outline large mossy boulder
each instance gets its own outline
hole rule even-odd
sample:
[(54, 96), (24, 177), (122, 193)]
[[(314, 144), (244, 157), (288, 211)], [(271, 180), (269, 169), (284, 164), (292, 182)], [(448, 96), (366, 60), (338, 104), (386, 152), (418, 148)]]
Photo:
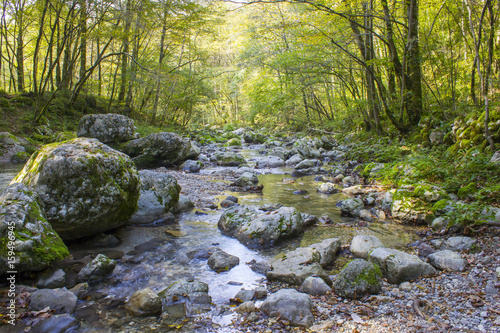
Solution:
[(430, 224), (434, 218), (433, 207), (438, 201), (449, 198), (446, 192), (438, 187), (425, 184), (420, 184), (415, 186), (407, 186), (396, 191), (393, 196), (392, 209), (391, 207), (393, 217), (405, 223), (422, 224)]
[(139, 177), (136, 167), (129, 157), (111, 148), (95, 139), (78, 138), (61, 143), (56, 143), (44, 146), (38, 153), (33, 155), (19, 174), (14, 179), (11, 183), (22, 183), (30, 187), (39, 194), (45, 206), (46, 217), (56, 232), (65, 240), (75, 239), (98, 234), (104, 231), (116, 228), (127, 223), (131, 215), (136, 211), (139, 194)]
[(142, 170), (139, 172), (140, 178), (140, 195), (138, 203), (138, 210), (134, 213), (130, 219), (130, 223), (136, 223), (143, 224), (152, 222), (163, 218), (175, 207), (179, 199), (181, 188), (175, 177), (167, 173), (148, 170)]
[(284, 239), (301, 234), (310, 222), (303, 219), (300, 212), (296, 208), (290, 207), (282, 207), (277, 210), (270, 213), (266, 213), (246, 207), (239, 206), (237, 207), (232, 207), (223, 213), (218, 222), (218, 226), (222, 233), (229, 236), (237, 239), (242, 243), (252, 248), (261, 247), (269, 247)]
[(95, 138), (104, 143), (120, 142), (132, 140), (136, 138), (136, 128), (133, 120), (123, 115), (115, 114), (94, 114), (86, 115), (80, 119), (78, 126), (77, 137)]
[[(47, 221), (44, 215), (43, 204), (38, 194), (22, 184), (17, 183), (8, 186), (0, 196), (0, 272), (15, 271), (21, 272), (26, 271), (36, 271), (45, 269), (51, 264), (64, 258), (69, 255), (68, 250), (62, 240)], [(9, 266), (9, 257), (14, 259), (13, 266)]]
[(119, 149), (131, 157), (138, 168), (160, 167), (161, 166), (170, 167), (179, 164), (188, 159), (196, 158), (200, 153), (200, 149), (193, 144), (189, 138), (182, 137), (175, 133), (164, 132), (160, 133), (155, 133), (139, 139), (133, 140), (121, 145)]

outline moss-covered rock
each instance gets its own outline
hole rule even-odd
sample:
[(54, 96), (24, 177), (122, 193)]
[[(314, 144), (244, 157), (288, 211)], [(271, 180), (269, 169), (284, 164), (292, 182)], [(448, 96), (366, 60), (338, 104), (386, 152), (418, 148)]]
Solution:
[(345, 265), (337, 277), (333, 284), (336, 293), (343, 297), (354, 299), (358, 299), (362, 297), (366, 294), (376, 294), (381, 291), (382, 283), (382, 273), (378, 266), (366, 261), (362, 259), (355, 259)]
[(26, 153), (26, 149), (22, 146), (20, 139), (8, 132), (0, 132), (0, 163), (25, 163), (29, 157), (28, 153)]
[(129, 220), (133, 223), (143, 224), (152, 222), (163, 218), (172, 210), (179, 200), (179, 196), (181, 189), (180, 185), (178, 185), (176, 178), (169, 174), (162, 172), (157, 172), (149, 170), (142, 170), (139, 172), (141, 185), (140, 186), (140, 195), (138, 203), (138, 209)]
[(432, 222), (434, 215), (432, 209), (434, 203), (440, 200), (448, 198), (447, 192), (438, 187), (425, 184), (419, 184), (415, 186), (406, 186), (397, 190), (393, 195), (392, 212), (393, 217), (407, 223), (426, 224)]
[(136, 165), (140, 168), (158, 167), (163, 166), (170, 167), (179, 164), (184, 161), (191, 158), (196, 158), (200, 153), (199, 148), (194, 145), (189, 138), (182, 137), (175, 133), (164, 132), (160, 133), (154, 133), (143, 138), (130, 141), (116, 148), (130, 156)]
[(231, 152), (218, 152), (213, 155), (213, 159), (216, 161), (218, 165), (227, 166), (239, 166), (247, 163), (243, 156), (237, 153)]
[(22, 183), (30, 187), (39, 194), (45, 205), (47, 219), (63, 239), (74, 239), (92, 235), (124, 225), (137, 208), (137, 202), (139, 195), (139, 176), (135, 166), (129, 157), (101, 143), (95, 139), (78, 138), (61, 143), (50, 144), (43, 147), (37, 154), (33, 154), (23, 169), (11, 183)]
[[(12, 270), (20, 272), (27, 271), (36, 271), (45, 269), (54, 262), (64, 259), (69, 253), (67, 248), (59, 236), (45, 218), (43, 204), (38, 194), (22, 184), (17, 183), (8, 186), (0, 196), (0, 272), (6, 272)], [(8, 265), (11, 261), (13, 266)]]
[(229, 147), (241, 147), (242, 145), (241, 140), (238, 138), (230, 138), (232, 139), (228, 140), (227, 145)]

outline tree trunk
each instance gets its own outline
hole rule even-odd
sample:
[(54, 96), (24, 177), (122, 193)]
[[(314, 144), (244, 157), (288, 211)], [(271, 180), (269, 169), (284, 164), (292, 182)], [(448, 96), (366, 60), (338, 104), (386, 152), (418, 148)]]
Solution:
[(123, 102), (125, 98), (127, 82), (128, 70), (128, 57), (127, 55), (129, 51), (129, 35), (132, 16), (131, 18), (132, 13), (131, 12), (132, 0), (128, 0), (126, 4), (125, 19), (125, 25), (123, 34), (122, 47), (122, 52), (123, 52), (121, 60), (121, 79), (119, 91), (118, 98), (117, 102), (119, 103)]

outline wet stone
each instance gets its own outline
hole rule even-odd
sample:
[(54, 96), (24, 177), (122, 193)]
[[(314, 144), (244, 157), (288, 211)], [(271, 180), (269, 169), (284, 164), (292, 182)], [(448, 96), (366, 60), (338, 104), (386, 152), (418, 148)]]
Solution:
[(245, 302), (250, 301), (255, 298), (256, 294), (254, 290), (248, 290), (242, 289), (236, 294), (234, 298), (239, 300), (244, 303)]
[(216, 249), (213, 253), (208, 259), (208, 264), (211, 269), (217, 272), (228, 271), (238, 265), (240, 261), (238, 257), (229, 254), (220, 249)]
[(330, 291), (331, 289), (325, 282), (322, 278), (310, 276), (302, 284), (299, 291), (307, 294), (316, 296), (323, 295)]
[(77, 297), (71, 292), (64, 288), (60, 289), (41, 289), (34, 292), (30, 295), (30, 306), (32, 310), (39, 311), (44, 309), (48, 307), (56, 312), (54, 313), (72, 313), (76, 310)]
[(78, 320), (67, 314), (63, 314), (59, 315), (53, 315), (49, 317), (39, 321), (31, 328), (30, 332), (35, 333), (45, 333), (49, 332), (52, 333), (61, 333), (72, 332), (80, 326), (80, 322)]
[(66, 276), (65, 272), (61, 269), (56, 270), (54, 271), (49, 269), (49, 270), (44, 271), (36, 284), (37, 288), (42, 289), (50, 289), (61, 288), (65, 285)]

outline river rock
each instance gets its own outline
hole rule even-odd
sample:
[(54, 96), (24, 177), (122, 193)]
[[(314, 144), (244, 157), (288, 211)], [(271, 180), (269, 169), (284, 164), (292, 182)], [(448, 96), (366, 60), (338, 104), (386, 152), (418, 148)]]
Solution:
[(362, 199), (357, 198), (353, 198), (351, 199), (347, 199), (340, 202), (341, 215), (345, 216), (359, 216), (360, 211), (364, 208), (364, 204)]
[(173, 210), (179, 199), (181, 188), (178, 184), (176, 178), (169, 174), (164, 172), (159, 172), (148, 170), (142, 170), (139, 172), (140, 178), (140, 194), (138, 202), (138, 210), (130, 217), (130, 223), (144, 224), (153, 222), (166, 217), (169, 212)]
[(131, 313), (136, 316), (154, 316), (160, 314), (162, 310), (162, 302), (160, 297), (149, 288), (145, 288), (137, 291), (132, 295), (126, 305), (126, 309)]
[(182, 171), (189, 173), (198, 173), (203, 166), (203, 163), (200, 161), (190, 160), (186, 160), (181, 166)]
[(377, 294), (381, 291), (382, 285), (382, 271), (374, 264), (362, 259), (355, 259), (346, 264), (333, 282), (333, 286), (337, 294), (343, 297), (354, 299), (362, 298), (366, 294)]
[(218, 165), (227, 166), (239, 166), (243, 164), (246, 164), (246, 160), (243, 157), (243, 156), (238, 153), (232, 152), (218, 152), (213, 155), (213, 159), (217, 162)]
[(355, 179), (351, 176), (347, 176), (342, 179), (342, 183), (346, 186), (351, 186), (355, 183)]
[(451, 237), (446, 240), (442, 245), (442, 249), (445, 249), (453, 251), (468, 251), (476, 244), (476, 240), (472, 238), (463, 236), (454, 236), (456, 237)]
[(284, 239), (301, 234), (308, 225), (298, 210), (292, 207), (282, 207), (277, 210), (270, 213), (264, 213), (248, 207), (232, 207), (225, 211), (219, 219), (218, 226), (223, 234), (237, 239), (242, 243), (250, 247), (265, 247), (270, 246)]
[(232, 138), (230, 139), (229, 139), (226, 145), (228, 146), (226, 147), (241, 147), (242, 145), (241, 140), (238, 138)]
[(393, 195), (393, 200), (391, 209), (393, 218), (398, 219), (405, 223), (427, 224), (431, 222), (434, 216), (432, 212), (433, 205), (438, 201), (448, 197), (447, 193), (443, 190), (435, 186), (431, 186), (426, 184), (420, 184), (414, 187), (399, 188)]
[(308, 159), (314, 158), (315, 159), (319, 159), (321, 156), (320, 152), (316, 147), (315, 143), (311, 141), (306, 138), (301, 138), (303, 139), (296, 140), (293, 145), (293, 148), (301, 155), (305, 158)]
[(271, 269), (271, 267), (267, 262), (261, 261), (258, 262), (254, 259), (253, 259), (249, 262), (247, 262), (247, 265), (249, 265), (252, 271), (253, 271), (259, 274), (266, 275), (268, 271), (272, 270)]
[(277, 292), (269, 296), (265, 302), (260, 306), (260, 310), (269, 317), (278, 317), (282, 320), (289, 321), (290, 325), (297, 326), (308, 327), (312, 325), (314, 318), (311, 311), (313, 307), (313, 303), (311, 299), (307, 294), (301, 293), (293, 289), (282, 289)]
[(102, 254), (98, 254), (93, 260), (80, 270), (78, 274), (78, 280), (81, 282), (96, 283), (104, 279), (107, 275), (111, 274), (116, 266), (116, 261), (109, 258)]
[(500, 164), (500, 151), (496, 151), (494, 155), (491, 158), (489, 162), (489, 163)]
[(132, 119), (122, 115), (108, 113), (110, 114), (92, 114), (83, 116), (80, 120), (78, 126), (77, 137), (95, 138), (104, 143), (121, 142), (136, 139), (136, 128)]
[(265, 156), (267, 157), (258, 158), (256, 162), (256, 167), (259, 168), (272, 168), (281, 167), (285, 165), (285, 163), (283, 159), (279, 157), (275, 156)]
[(40, 289), (34, 292), (30, 296), (30, 308), (36, 311), (40, 311), (48, 307), (53, 310), (57, 313), (66, 313), (70, 314), (74, 312), (76, 308), (77, 298), (73, 293), (64, 288), (60, 289)]
[(306, 169), (314, 167), (318, 162), (318, 160), (312, 159), (307, 159), (303, 160), (295, 166), (295, 169), (298, 170)]
[(257, 175), (253, 172), (245, 172), (238, 177), (233, 184), (240, 187), (251, 186), (257, 184), (259, 181)]
[(83, 300), (87, 296), (89, 289), (90, 288), (88, 283), (79, 283), (68, 291), (72, 292), (79, 300)]
[(357, 258), (367, 259), (371, 251), (375, 249), (380, 247), (384, 247), (383, 243), (375, 236), (371, 235), (358, 235), (353, 238), (350, 246), (350, 250), (353, 256)]
[(280, 158), (285, 161), (288, 159), (289, 155), (289, 151), (286, 149), (282, 147), (277, 147), (270, 149), (270, 151), (268, 153), (269, 156), (276, 156)]
[(61, 269), (54, 270), (52, 269), (48, 269), (41, 275), (36, 283), (36, 287), (40, 289), (52, 289), (65, 287), (64, 286), (66, 280), (66, 276), (65, 272)]
[(189, 282), (184, 280), (180, 280), (172, 284), (166, 289), (159, 293), (159, 295), (162, 300), (162, 311), (167, 313), (174, 318), (181, 318), (207, 310), (210, 310), (212, 300), (208, 293), (209, 289), (207, 283), (196, 281)]
[(142, 138), (130, 141), (120, 146), (120, 150), (130, 156), (138, 168), (162, 167), (160, 166), (170, 167), (178, 164), (188, 159), (195, 159), (200, 153), (200, 149), (187, 138), (182, 137), (175, 133), (163, 132), (161, 133), (154, 133)]
[(340, 190), (336, 188), (334, 184), (330, 183), (322, 183), (316, 187), (317, 191), (321, 193), (328, 194), (334, 194), (340, 192)]
[(353, 197), (359, 195), (363, 195), (367, 193), (368, 192), (366, 188), (365, 188), (361, 185), (354, 185), (356, 186), (352, 186), (342, 189), (342, 191), (343, 193), (351, 197)]
[(31, 328), (29, 332), (32, 333), (48, 333), (46, 332), (55, 333), (61, 333), (76, 332), (80, 326), (80, 322), (76, 319), (68, 314), (61, 314), (59, 315), (51, 315), (50, 317), (44, 318), (36, 322)]
[(453, 251), (447, 250), (439, 251), (433, 253), (428, 256), (428, 260), (430, 264), (436, 268), (441, 270), (456, 271), (463, 271), (466, 266), (466, 261), (461, 254)]
[(44, 146), (38, 153), (33, 155), (19, 174), (14, 179), (11, 183), (22, 183), (30, 187), (39, 194), (45, 206), (45, 216), (56, 232), (65, 240), (75, 239), (93, 235), (124, 225), (136, 209), (139, 195), (139, 176), (135, 166), (127, 156), (107, 146), (95, 139), (78, 138), (61, 143), (56, 143)]
[[(19, 183), (15, 183), (8, 186), (0, 195), (0, 239), (2, 243), (2, 252), (0, 252), (0, 272), (5, 272), (15, 270), (18, 272), (43, 270), (55, 262), (63, 259), (69, 255), (68, 249), (59, 236), (53, 229), (46, 219), (42, 200), (38, 194), (24, 185)], [(9, 261), (9, 257), (14, 257), (14, 267), (10, 267)], [(9, 255), (9, 249), (14, 253)]]
[(311, 276), (304, 280), (304, 281), (301, 286), (299, 291), (311, 295), (316, 296), (323, 295), (330, 291), (331, 289), (325, 282), (322, 278), (317, 277), (313, 276)]
[(387, 279), (389, 283), (397, 284), (416, 279), (420, 277), (428, 277), (436, 274), (438, 272), (429, 264), (424, 262), (416, 256), (398, 250), (386, 248), (377, 248), (370, 253), (369, 257), (369, 261), (377, 265), (381, 270), (383, 274)]
[(234, 298), (242, 302), (242, 303), (253, 300), (256, 296), (256, 294), (255, 290), (248, 290), (242, 289), (236, 294)]
[(289, 166), (294, 166), (300, 163), (303, 159), (303, 158), (300, 154), (296, 154), (292, 156), (287, 160), (286, 161), (286, 165)]
[(21, 144), (20, 139), (8, 132), (0, 132), (0, 163), (25, 163), (29, 158), (29, 154), (27, 154), (25, 148)]
[(331, 238), (321, 241), (323, 242), (313, 244), (307, 247), (315, 250), (319, 253), (321, 257), (319, 262), (322, 267), (326, 267), (331, 265), (334, 263), (337, 253), (341, 246), (341, 242), (339, 238)]
[(295, 250), (289, 252), (282, 258), (276, 260), (271, 264), (272, 270), (267, 272), (266, 276), (269, 281), (280, 281), (295, 285), (301, 285), (306, 278), (315, 275), (320, 277), (326, 281), (328, 281), (328, 275), (323, 269), (320, 264), (321, 256), (317, 250), (313, 248), (306, 248), (300, 247)]
[(265, 142), (267, 138), (266, 137), (266, 136), (260, 133), (249, 131), (247, 131), (242, 134), (242, 139), (243, 139), (245, 143), (259, 143), (261, 144)]
[(208, 259), (208, 266), (213, 270), (217, 272), (228, 271), (238, 265), (240, 261), (238, 257), (229, 254), (222, 250), (217, 248)]
[(431, 228), (436, 230), (445, 229), (448, 225), (449, 223), (447, 219), (440, 217), (434, 219), (431, 224)]

